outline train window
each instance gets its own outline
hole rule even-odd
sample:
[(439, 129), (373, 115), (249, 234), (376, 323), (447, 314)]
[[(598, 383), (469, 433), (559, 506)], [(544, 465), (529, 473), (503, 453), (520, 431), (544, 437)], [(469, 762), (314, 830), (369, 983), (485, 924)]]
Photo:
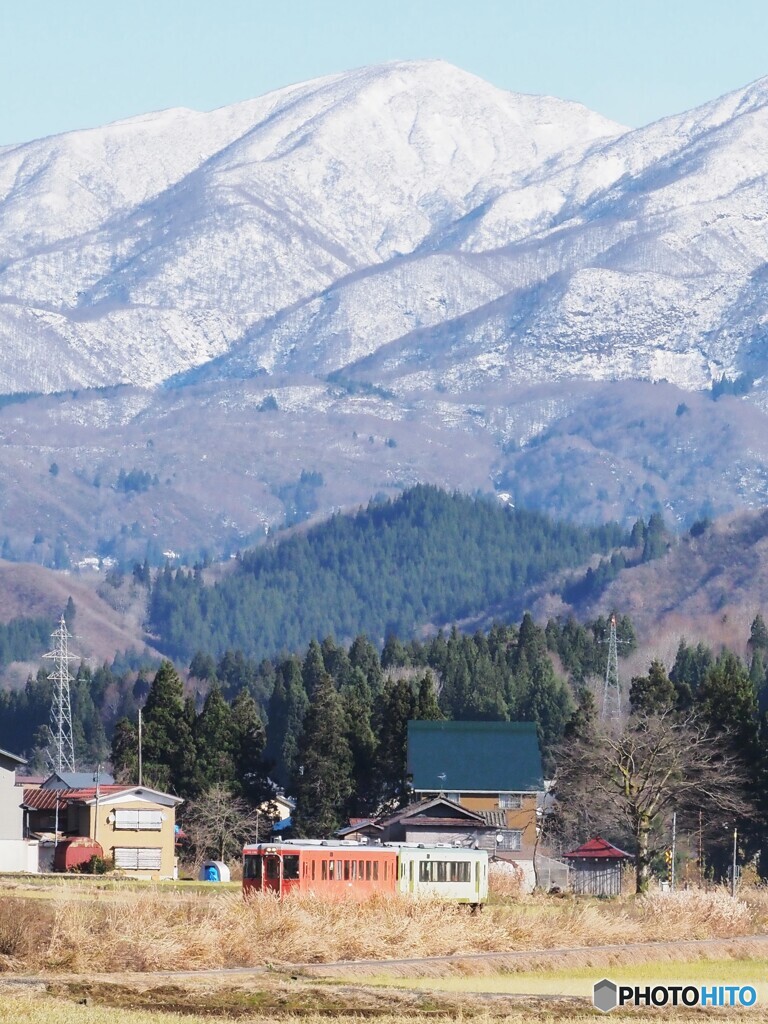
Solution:
[(293, 880), (299, 879), (299, 868), (300, 860), (298, 855), (285, 855), (283, 859), (284, 860), (283, 869), (283, 875), (284, 879)]
[[(374, 861), (372, 866), (373, 876), (372, 876), (374, 881), (378, 881), (378, 868), (379, 866), (378, 861)], [(384, 876), (386, 880), (386, 874), (387, 866), (385, 862), (385, 874)]]
[(336, 862), (336, 876), (337, 880), (342, 880), (342, 859), (337, 859)]
[(259, 856), (246, 856), (244, 859), (244, 866), (243, 877), (247, 879), (251, 879), (260, 881), (262, 877), (262, 858)]
[(430, 862), (426, 861), (422, 861), (419, 865), (419, 882), (429, 882), (431, 879), (430, 866)]
[(345, 859), (344, 862), (344, 880), (350, 880), (350, 861)]
[(273, 855), (266, 857), (266, 878), (273, 881), (279, 879), (280, 867), (280, 857)]
[(315, 862), (316, 861), (312, 860), (311, 865), (311, 877), (314, 882), (315, 879), (315, 873), (316, 869)]
[(358, 865), (358, 877), (362, 880), (365, 876), (365, 863), (363, 860), (359, 860)]
[(365, 862), (365, 875), (366, 881), (371, 881), (371, 863), (369, 860)]
[[(321, 876), (322, 880), (328, 880), (328, 873), (329, 863), (325, 859), (322, 863), (321, 872)], [(332, 869), (333, 863), (331, 860), (330, 865)]]
[(453, 870), (453, 876), (452, 880), (456, 882), (469, 882), (471, 879), (471, 864), (467, 861), (463, 861), (461, 862), (453, 862), (452, 866)]

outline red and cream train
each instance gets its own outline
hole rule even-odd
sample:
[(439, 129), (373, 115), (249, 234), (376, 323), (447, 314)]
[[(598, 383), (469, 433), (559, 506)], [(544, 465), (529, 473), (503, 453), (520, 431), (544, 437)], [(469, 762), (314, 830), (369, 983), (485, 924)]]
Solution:
[(243, 849), (243, 890), (245, 896), (258, 892), (270, 892), (282, 896), (295, 892), (309, 892), (334, 897), (365, 897), (377, 892), (421, 894), (442, 897), (456, 902), (478, 905), (486, 903), (488, 891), (488, 856), (486, 851), (446, 845), (398, 844), (364, 844), (352, 842), (324, 840), (296, 840), (248, 845)]

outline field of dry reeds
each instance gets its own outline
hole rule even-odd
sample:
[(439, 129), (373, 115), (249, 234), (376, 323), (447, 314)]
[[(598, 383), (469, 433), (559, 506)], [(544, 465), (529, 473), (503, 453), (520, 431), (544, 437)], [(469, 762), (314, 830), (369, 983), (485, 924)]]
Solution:
[(535, 896), (494, 903), (475, 915), (460, 907), (440, 901), (386, 896), (355, 904), (302, 896), (279, 901), (266, 894), (245, 902), (237, 892), (185, 893), (157, 887), (127, 891), (95, 890), (90, 898), (59, 882), (48, 899), (28, 899), (20, 894), (0, 896), (0, 970), (95, 972), (170, 970), (334, 962), (338, 960), (405, 958), (632, 943), (647, 940), (724, 939), (764, 932), (768, 923), (768, 890), (749, 890), (735, 900), (724, 891), (688, 891), (606, 901)]

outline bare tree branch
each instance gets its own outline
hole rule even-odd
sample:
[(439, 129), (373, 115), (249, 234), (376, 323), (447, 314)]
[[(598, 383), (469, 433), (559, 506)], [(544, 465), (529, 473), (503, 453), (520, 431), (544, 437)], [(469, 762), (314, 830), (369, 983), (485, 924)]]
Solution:
[(611, 731), (595, 727), (588, 736), (574, 737), (560, 748), (555, 784), (560, 828), (567, 834), (620, 830), (631, 835), (636, 847), (636, 891), (644, 892), (650, 881), (650, 861), (666, 846), (669, 820), (675, 811), (682, 823), (697, 820), (699, 816), (721, 832), (723, 824), (753, 813), (745, 794), (747, 772), (723, 734), (714, 737), (703, 722), (693, 714), (680, 716), (671, 709), (656, 714), (634, 713), (624, 727)]

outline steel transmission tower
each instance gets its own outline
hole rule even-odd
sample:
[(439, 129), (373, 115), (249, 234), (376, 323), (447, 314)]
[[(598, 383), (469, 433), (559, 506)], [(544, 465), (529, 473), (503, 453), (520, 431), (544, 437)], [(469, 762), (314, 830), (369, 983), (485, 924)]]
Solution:
[(601, 713), (601, 720), (618, 720), (621, 716), (621, 691), (618, 670), (617, 640), (616, 633), (616, 618), (614, 613), (611, 617), (608, 656), (603, 694), (603, 699)]
[(70, 682), (74, 680), (69, 671), (69, 663), (78, 659), (68, 652), (68, 642), (70, 638), (63, 614), (58, 629), (51, 634), (55, 648), (42, 656), (54, 661), (54, 671), (47, 676), (54, 683), (49, 727), (50, 737), (48, 756), (52, 769), (58, 772), (75, 772), (70, 696)]

